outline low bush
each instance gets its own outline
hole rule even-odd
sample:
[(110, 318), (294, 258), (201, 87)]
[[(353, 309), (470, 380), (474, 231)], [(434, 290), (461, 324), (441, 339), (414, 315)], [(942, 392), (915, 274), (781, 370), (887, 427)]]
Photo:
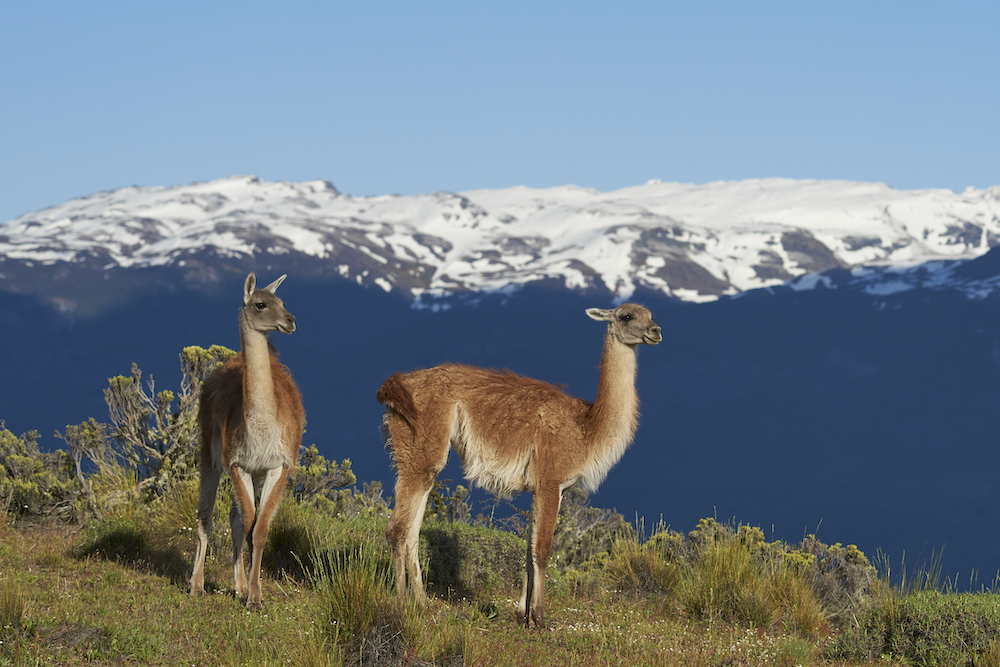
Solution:
[(61, 449), (50, 453), (40, 451), (37, 443), (38, 433), (33, 431), (16, 436), (0, 422), (0, 511), (4, 511), (10, 518), (34, 520), (45, 518), (53, 518), (61, 520), (73, 520), (81, 515), (81, 508), (78, 502), (82, 486), (76, 476), (73, 458)]
[(974, 665), (995, 664), (998, 656), (997, 639), (1000, 635), (1000, 594), (944, 594), (934, 591), (923, 591), (897, 598), (890, 604), (883, 602), (875, 604), (855, 622), (849, 625), (831, 642), (826, 652), (830, 659), (856, 661), (877, 660), (883, 656), (917, 665)]
[(439, 521), (427, 521), (422, 528), (419, 546), (421, 563), (427, 563), (424, 575), (429, 587), (436, 592), (454, 597), (485, 596), (498, 589), (520, 585), (525, 562), (526, 542), (512, 534), (477, 526)]
[(592, 561), (591, 567), (601, 570), (610, 588), (620, 594), (632, 596), (670, 595), (675, 592), (681, 580), (687, 561), (680, 552), (685, 543), (683, 535), (667, 529), (657, 531), (645, 544), (640, 542), (641, 529), (616, 539), (609, 554), (599, 556)]
[(701, 520), (687, 536), (659, 525), (645, 542), (641, 542), (642, 526), (633, 534), (616, 540), (610, 554), (591, 559), (590, 567), (601, 570), (609, 588), (621, 595), (640, 597), (656, 597), (676, 606), (683, 613), (699, 621), (733, 623), (760, 628), (779, 628), (813, 638), (820, 636), (844, 609), (859, 609), (874, 570), (856, 547), (826, 546), (811, 537), (809, 543), (791, 547), (781, 541), (767, 542), (760, 528), (743, 525), (733, 526), (708, 518)]
[(599, 554), (610, 553), (617, 539), (624, 538), (632, 534), (632, 528), (620, 513), (615, 511), (591, 506), (587, 495), (583, 490), (573, 486), (563, 492), (559, 515), (553, 536), (550, 565), (561, 571), (565, 571), (579, 567), (589, 559)]
[(863, 552), (854, 545), (843, 546), (839, 542), (829, 546), (816, 539), (815, 535), (808, 535), (803, 541), (788, 551), (786, 557), (796, 563), (798, 567), (812, 577), (813, 590), (833, 620), (840, 624), (847, 622), (859, 611), (864, 609), (871, 602), (871, 589), (878, 579), (876, 571)]

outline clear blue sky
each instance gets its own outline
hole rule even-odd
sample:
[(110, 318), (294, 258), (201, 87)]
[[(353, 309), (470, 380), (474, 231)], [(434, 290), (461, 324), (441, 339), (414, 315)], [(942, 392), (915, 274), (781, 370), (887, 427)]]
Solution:
[(0, 222), (74, 197), (129, 185), (171, 185), (252, 173), (269, 180), (329, 179), (343, 192), (360, 195), (567, 184), (609, 190), (654, 179), (685, 182), (776, 177), (880, 181), (903, 189), (1000, 185), (1000, 2), (620, 2), (269, 2), (40, 2), (0, 3)]

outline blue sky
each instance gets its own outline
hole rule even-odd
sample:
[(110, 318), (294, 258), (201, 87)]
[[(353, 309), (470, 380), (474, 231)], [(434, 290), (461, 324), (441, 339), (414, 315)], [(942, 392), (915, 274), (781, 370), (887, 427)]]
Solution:
[(901, 189), (987, 187), (1000, 184), (1000, 54), (996, 41), (1000, 2), (699, 2), (618, 3), (330, 2), (92, 2), (0, 3), (0, 222), (78, 196), (129, 185), (171, 185), (252, 173), (269, 180), (329, 179), (343, 192), (358, 195), (572, 184), (608, 190), (658, 179), (685, 182), (777, 177), (880, 181)]

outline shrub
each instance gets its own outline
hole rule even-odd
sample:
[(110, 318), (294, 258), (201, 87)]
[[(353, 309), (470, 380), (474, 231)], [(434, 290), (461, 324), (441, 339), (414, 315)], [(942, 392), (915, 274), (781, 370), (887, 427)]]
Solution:
[(469, 489), (460, 484), (453, 491), (446, 485), (453, 480), (446, 479), (435, 481), (428, 498), (424, 513), (424, 521), (436, 519), (440, 521), (472, 523), (471, 508), (467, 501), (470, 493)]
[(0, 423), (0, 507), (9, 515), (19, 519), (47, 517), (68, 520), (79, 517), (80, 509), (78, 502), (82, 488), (76, 476), (72, 458), (63, 449), (50, 453), (41, 452), (37, 443), (38, 433), (33, 431), (17, 436), (5, 428), (3, 422)]
[(318, 451), (315, 444), (301, 451), (296, 475), (291, 486), (295, 497), (300, 503), (311, 502), (320, 497), (333, 501), (337, 496), (335, 489), (354, 485), (357, 480), (351, 469), (351, 463), (350, 459), (344, 459), (339, 466), (334, 462), (327, 461)]
[[(145, 492), (155, 495), (161, 494), (175, 481), (195, 474), (198, 442), (200, 437), (197, 415), (198, 399), (203, 379), (236, 352), (225, 347), (214, 345), (207, 349), (196, 346), (185, 347), (180, 354), (181, 370), (180, 390), (176, 393), (168, 389), (156, 393), (154, 381), (149, 378), (144, 389), (141, 381), (142, 371), (133, 363), (130, 376), (117, 376), (109, 379), (109, 386), (104, 392), (112, 425), (111, 434), (118, 446), (115, 453), (135, 470)], [(175, 398), (178, 404), (176, 410), (172, 408)]]
[(487, 594), (494, 589), (513, 586), (520, 582), (525, 560), (526, 544), (523, 540), (509, 533), (461, 523), (430, 521), (422, 527), (419, 547), (421, 561), (427, 562), (425, 577), (429, 585), (440, 593), (456, 595), (461, 597)]
[(845, 622), (869, 603), (871, 586), (877, 581), (876, 570), (861, 551), (854, 545), (842, 546), (839, 542), (831, 546), (818, 541), (814, 535), (807, 535), (803, 541), (787, 552), (786, 559), (790, 560), (803, 572), (811, 575), (814, 592), (833, 619), (841, 623)]
[(616, 511), (592, 507), (586, 493), (574, 485), (563, 492), (560, 510), (553, 536), (550, 565), (562, 571), (578, 567), (591, 558), (602, 553), (610, 553), (617, 538), (622, 538), (632, 533), (631, 527), (625, 520), (623, 516)]
[(830, 659), (857, 661), (875, 660), (884, 655), (894, 659), (920, 665), (964, 665), (985, 664), (997, 654), (996, 637), (1000, 635), (1000, 596), (993, 594), (944, 594), (934, 591), (923, 591), (896, 598), (891, 606), (881, 600), (834, 639), (825, 652)]
[(364, 483), (361, 492), (355, 487), (335, 490), (326, 496), (316, 496), (311, 502), (328, 514), (347, 519), (358, 517), (379, 518), (388, 518), (391, 512), (389, 505), (382, 495), (382, 484), (378, 481)]
[(620, 594), (637, 596), (670, 595), (676, 590), (684, 574), (683, 570), (687, 565), (685, 557), (685, 544), (683, 535), (662, 527), (644, 543), (640, 543), (641, 530), (628, 532), (615, 541), (609, 554), (593, 560), (591, 564), (602, 570), (609, 587)]

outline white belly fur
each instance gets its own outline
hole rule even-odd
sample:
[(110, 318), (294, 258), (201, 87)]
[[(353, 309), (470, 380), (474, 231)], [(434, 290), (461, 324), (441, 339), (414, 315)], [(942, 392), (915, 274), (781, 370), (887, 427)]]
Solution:
[(509, 498), (517, 493), (531, 489), (533, 477), (533, 455), (536, 445), (520, 447), (515, 451), (504, 452), (491, 440), (474, 432), (460, 405), (456, 410), (450, 441), (451, 446), (461, 457), (466, 479), (502, 498)]

